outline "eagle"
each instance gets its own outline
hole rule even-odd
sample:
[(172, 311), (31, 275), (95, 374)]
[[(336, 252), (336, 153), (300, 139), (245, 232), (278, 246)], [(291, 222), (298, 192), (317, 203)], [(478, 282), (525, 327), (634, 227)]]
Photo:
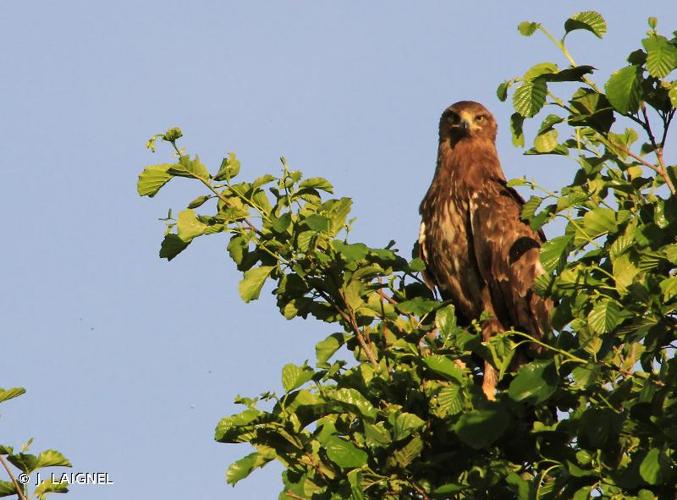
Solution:
[[(544, 271), (539, 259), (540, 249), (546, 237), (520, 218), (524, 201), (516, 191), (507, 185), (495, 144), (497, 125), (493, 116), (483, 105), (472, 101), (460, 101), (450, 106), (442, 113), (439, 125), (439, 142), (436, 168), (432, 182), (420, 206), (421, 221), (419, 237), (419, 254), (426, 265), (424, 276), (429, 286), (436, 287), (442, 298), (454, 304), (459, 324), (467, 326), (474, 320), (481, 320), (482, 337), (485, 342), (497, 333), (515, 329), (540, 339), (550, 330), (551, 301), (536, 294), (533, 290), (534, 281)], [(488, 399), (494, 400), (497, 381), (497, 369), (489, 362), (484, 361), (482, 389)]]

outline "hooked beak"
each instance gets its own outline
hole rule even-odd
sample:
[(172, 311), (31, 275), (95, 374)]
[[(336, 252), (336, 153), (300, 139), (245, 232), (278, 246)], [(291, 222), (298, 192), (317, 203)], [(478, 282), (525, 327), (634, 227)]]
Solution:
[(464, 136), (469, 134), (470, 129), (470, 125), (466, 118), (462, 117), (460, 117), (460, 119), (452, 125), (452, 129), (456, 130), (459, 134)]

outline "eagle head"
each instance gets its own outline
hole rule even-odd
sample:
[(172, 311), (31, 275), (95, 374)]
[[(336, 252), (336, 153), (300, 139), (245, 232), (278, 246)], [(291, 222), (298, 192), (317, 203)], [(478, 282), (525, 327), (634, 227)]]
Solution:
[(473, 101), (459, 101), (447, 108), (441, 116), (439, 128), (440, 142), (449, 141), (452, 146), (460, 141), (470, 139), (487, 139), (494, 143), (496, 137), (497, 127), (496, 121), (492, 115), (483, 105)]

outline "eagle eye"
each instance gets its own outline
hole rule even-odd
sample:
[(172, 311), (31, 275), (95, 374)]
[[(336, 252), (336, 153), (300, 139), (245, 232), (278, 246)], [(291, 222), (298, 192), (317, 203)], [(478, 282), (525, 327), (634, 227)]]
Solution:
[(448, 115), (447, 116), (447, 121), (451, 124), (457, 124), (460, 120), (460, 119), (459, 115), (452, 111), (449, 111)]
[(486, 116), (484, 115), (479, 115), (475, 117), (475, 121), (478, 123), (482, 123), (486, 120)]

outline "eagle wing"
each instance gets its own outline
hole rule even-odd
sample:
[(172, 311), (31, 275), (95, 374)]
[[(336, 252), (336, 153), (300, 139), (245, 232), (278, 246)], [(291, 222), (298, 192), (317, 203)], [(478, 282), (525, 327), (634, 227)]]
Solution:
[(426, 239), (426, 226), (424, 221), (422, 220), (419, 227), (418, 250), (419, 259), (420, 257), (426, 266), (426, 269), (422, 273), (423, 280), (427, 286), (433, 293), (433, 296), (436, 292), (436, 282), (434, 278), (430, 273), (430, 265), (427, 252)]
[[(526, 223), (521, 220), (521, 209), (524, 203), (521, 197), (501, 179), (488, 179), (483, 189), (478, 190), (472, 195), (469, 205), (473, 247), (480, 275), (488, 286), (490, 293), (492, 310), (503, 325), (512, 325), (517, 329), (538, 338), (542, 337), (549, 329), (549, 313), (551, 304), (533, 292), (532, 287), (536, 278), (544, 272), (539, 257), (541, 245), (545, 239), (543, 234), (534, 230)], [(489, 309), (489, 304), (485, 304), (485, 310)]]

